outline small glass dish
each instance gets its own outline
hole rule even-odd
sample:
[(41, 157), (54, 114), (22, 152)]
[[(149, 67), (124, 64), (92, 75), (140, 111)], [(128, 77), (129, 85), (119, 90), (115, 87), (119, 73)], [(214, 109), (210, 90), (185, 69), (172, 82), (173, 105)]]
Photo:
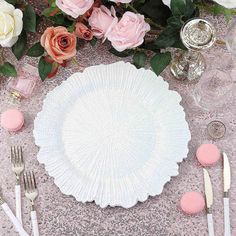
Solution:
[(40, 80), (37, 68), (29, 64), (25, 64), (18, 70), (18, 74), (16, 78), (12, 78), (8, 81), (7, 85), (7, 89), (11, 94), (11, 96), (15, 99), (19, 100), (22, 98), (28, 98), (31, 96), (36, 85), (36, 84), (40, 82)]

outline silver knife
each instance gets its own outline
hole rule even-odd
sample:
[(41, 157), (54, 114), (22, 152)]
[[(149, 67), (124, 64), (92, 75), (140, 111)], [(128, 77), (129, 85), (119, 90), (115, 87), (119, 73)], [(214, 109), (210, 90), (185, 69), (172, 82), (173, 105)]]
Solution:
[(204, 178), (205, 196), (206, 200), (207, 214), (208, 230), (209, 236), (214, 236), (214, 228), (213, 219), (211, 211), (211, 208), (213, 204), (213, 195), (212, 186), (210, 178), (208, 171), (204, 168), (203, 167)]
[(11, 209), (10, 209), (8, 205), (1, 197), (0, 195), (0, 206), (1, 206), (5, 213), (9, 218), (14, 226), (16, 230), (19, 234), (21, 236), (29, 236), (22, 226), (18, 219), (16, 217), (13, 213)]
[(231, 234), (230, 219), (229, 202), (229, 193), (231, 181), (231, 173), (229, 161), (227, 156), (226, 153), (223, 153), (223, 171), (224, 189), (224, 236), (230, 236)]

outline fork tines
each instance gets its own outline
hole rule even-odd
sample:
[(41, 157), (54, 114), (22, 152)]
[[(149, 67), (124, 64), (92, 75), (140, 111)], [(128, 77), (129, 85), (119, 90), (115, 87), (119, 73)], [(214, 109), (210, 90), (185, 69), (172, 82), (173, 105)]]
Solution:
[(37, 187), (34, 173), (33, 171), (26, 171), (23, 175), (24, 185), (26, 192), (30, 192), (34, 191)]
[(19, 165), (23, 164), (23, 154), (22, 147), (20, 146), (11, 146), (11, 163), (16, 166)]

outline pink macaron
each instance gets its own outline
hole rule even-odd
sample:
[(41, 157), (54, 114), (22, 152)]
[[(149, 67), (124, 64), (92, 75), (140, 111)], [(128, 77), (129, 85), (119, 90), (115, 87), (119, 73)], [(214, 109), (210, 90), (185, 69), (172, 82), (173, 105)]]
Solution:
[(205, 207), (205, 200), (202, 194), (201, 193), (192, 191), (193, 192), (188, 192), (183, 195), (180, 201), (180, 206), (183, 212), (190, 215), (194, 215), (199, 213), (202, 212)]
[(203, 166), (212, 166), (217, 163), (221, 156), (220, 150), (218, 149), (216, 145), (212, 144), (203, 144), (197, 149), (196, 156), (198, 160), (201, 164)]
[(13, 132), (19, 131), (21, 129), (24, 124), (24, 117), (22, 112), (17, 109), (11, 109), (7, 110), (1, 114), (1, 126), (8, 131)]

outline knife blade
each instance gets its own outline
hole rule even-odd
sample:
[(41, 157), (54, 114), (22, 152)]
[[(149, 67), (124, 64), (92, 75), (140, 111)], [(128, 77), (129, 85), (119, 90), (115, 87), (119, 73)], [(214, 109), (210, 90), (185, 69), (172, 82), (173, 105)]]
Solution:
[(206, 200), (207, 214), (208, 230), (209, 236), (214, 236), (214, 228), (213, 219), (211, 211), (211, 208), (213, 204), (213, 193), (212, 186), (210, 178), (208, 171), (204, 168), (203, 167), (204, 180), (205, 196)]
[(230, 218), (229, 201), (229, 193), (231, 182), (231, 172), (229, 160), (226, 154), (227, 153), (223, 153), (223, 172), (224, 190), (224, 236), (229, 236), (231, 235)]

